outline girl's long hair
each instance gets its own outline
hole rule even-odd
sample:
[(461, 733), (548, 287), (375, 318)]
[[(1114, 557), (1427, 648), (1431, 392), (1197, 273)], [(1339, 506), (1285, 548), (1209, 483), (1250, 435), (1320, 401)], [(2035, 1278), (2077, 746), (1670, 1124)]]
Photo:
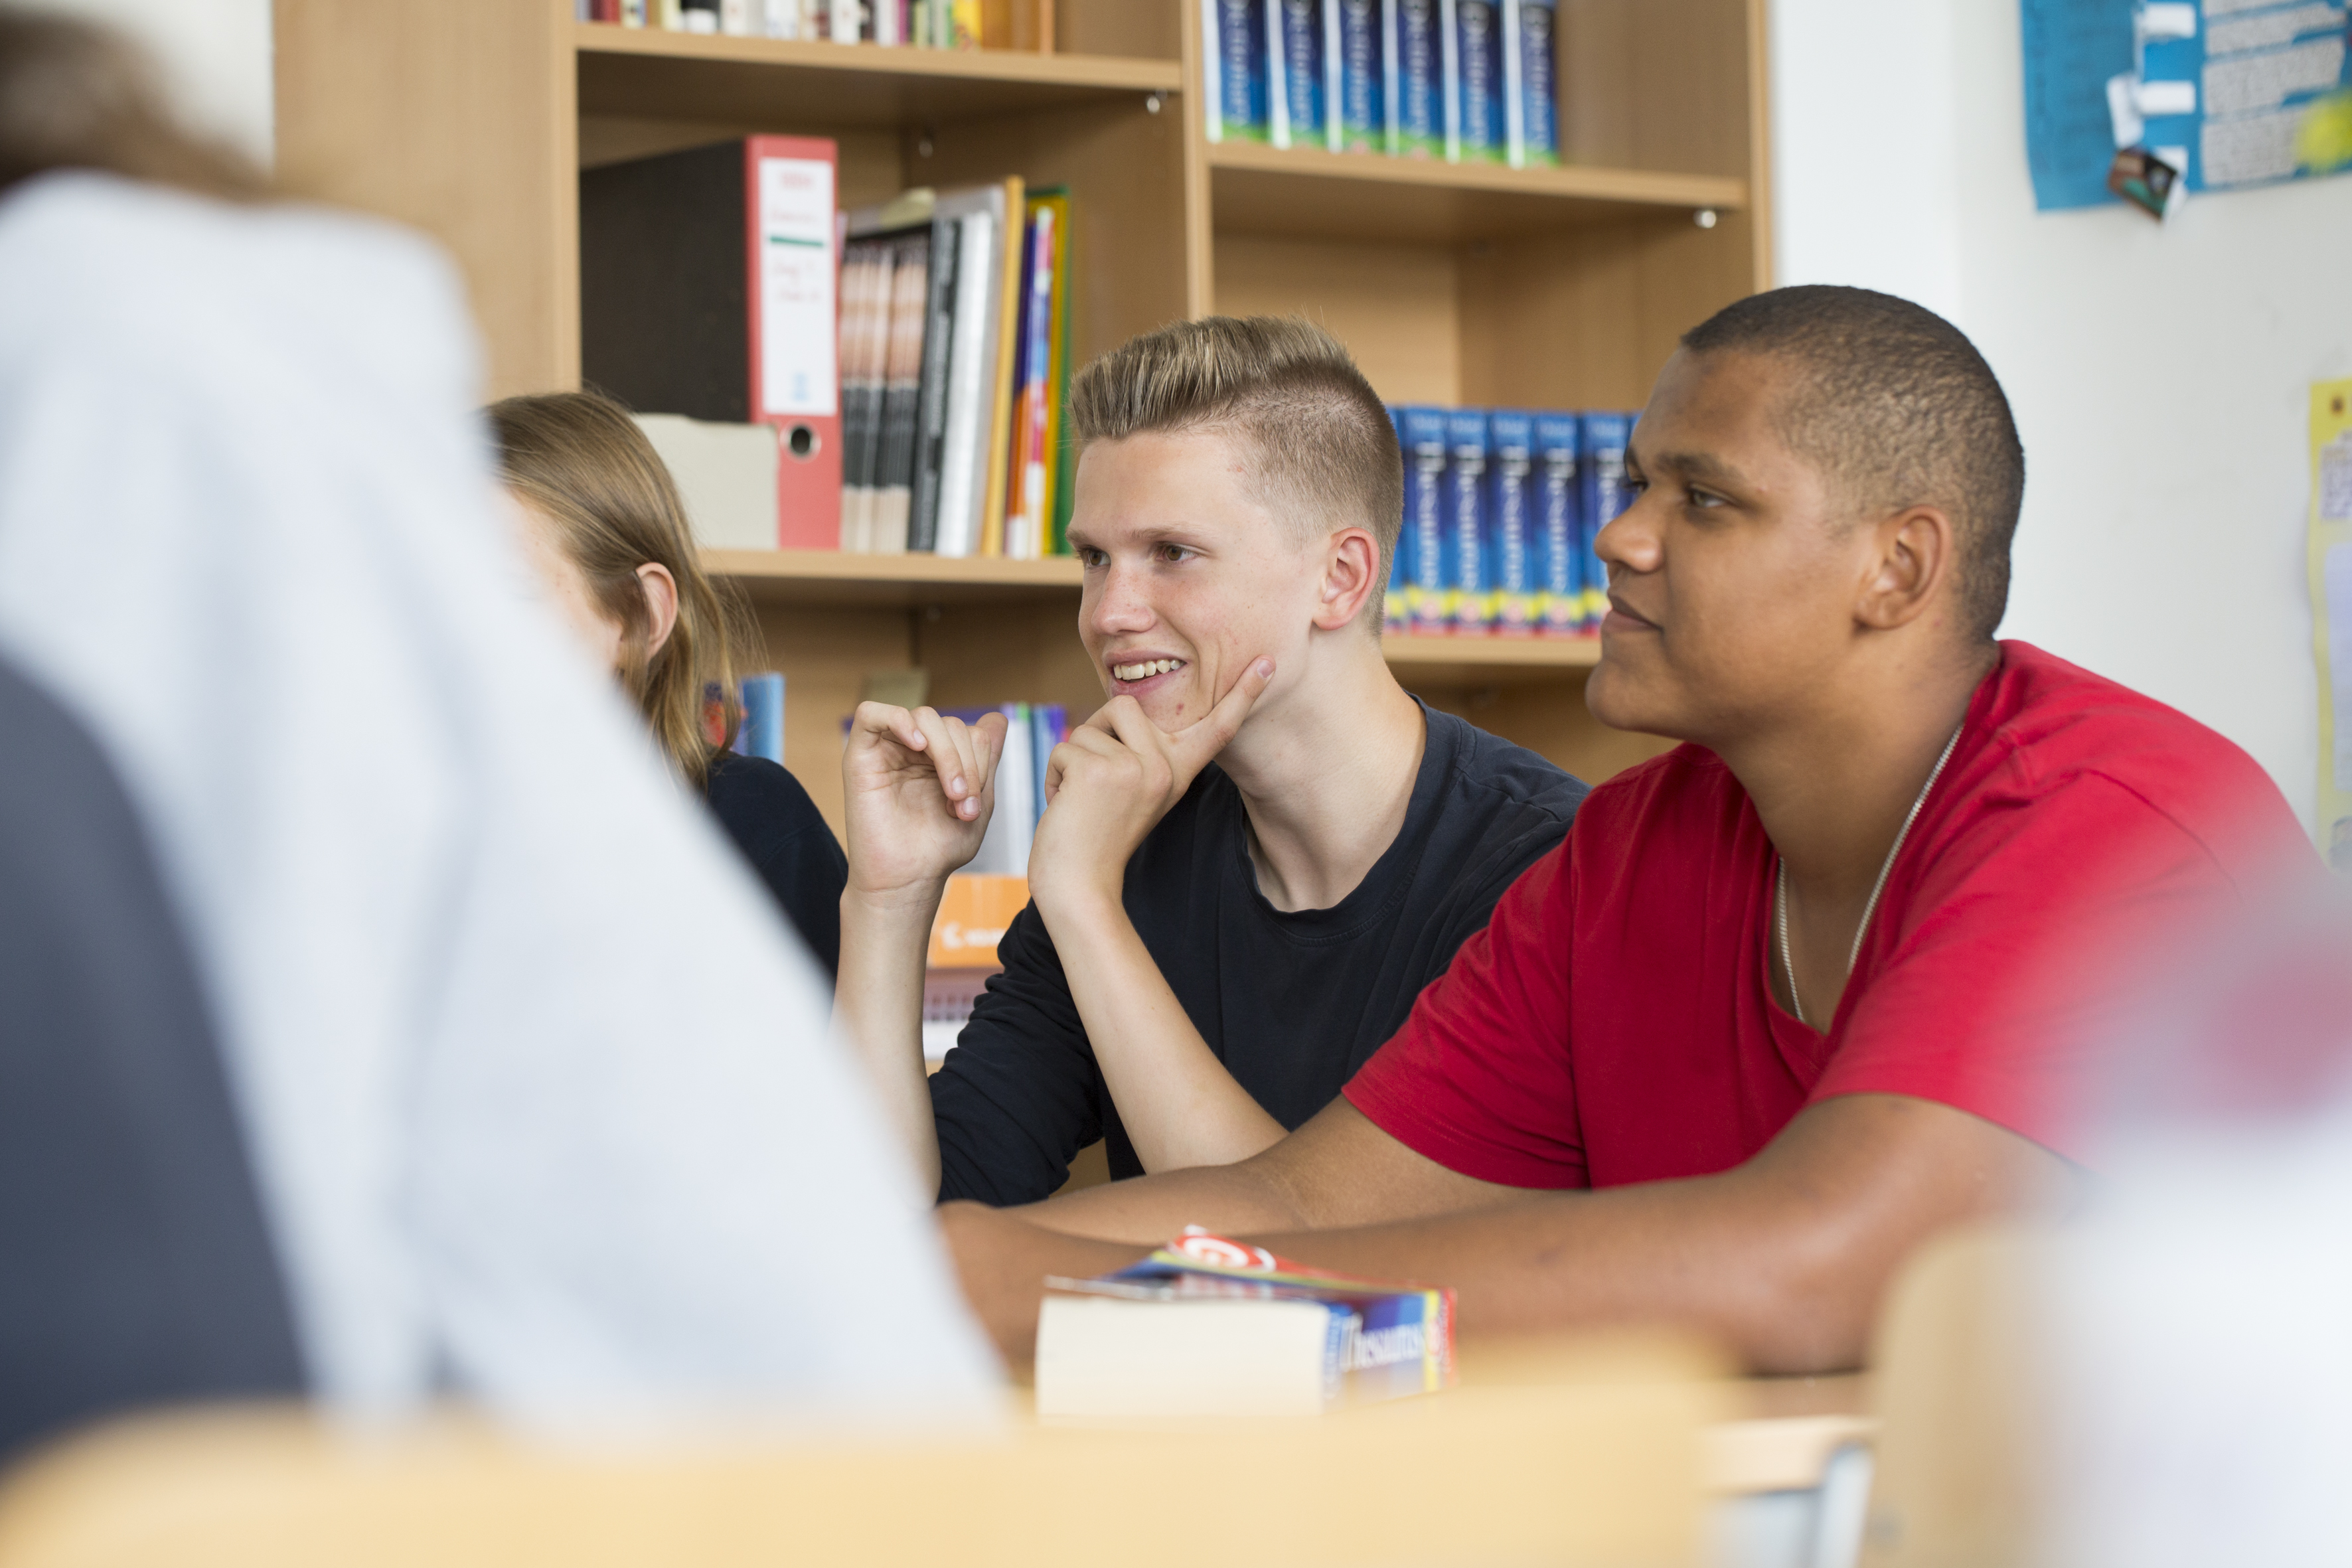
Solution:
[[(555, 525), (563, 552), (582, 573), (600, 609), (622, 629), (620, 679), (681, 773), (698, 787), (705, 783), (713, 752), (731, 742), (740, 721), (734, 678), (734, 653), (747, 632), (748, 614), (735, 598), (721, 595), (700, 566), (681, 498), (667, 468), (642, 431), (618, 404), (592, 392), (508, 397), (488, 410), (499, 449), (502, 479), (518, 498)], [(677, 616), (667, 642), (649, 654), (651, 619), (636, 569), (648, 562), (665, 566), (677, 586)], [(705, 718), (708, 693), (718, 693), (716, 742)]]

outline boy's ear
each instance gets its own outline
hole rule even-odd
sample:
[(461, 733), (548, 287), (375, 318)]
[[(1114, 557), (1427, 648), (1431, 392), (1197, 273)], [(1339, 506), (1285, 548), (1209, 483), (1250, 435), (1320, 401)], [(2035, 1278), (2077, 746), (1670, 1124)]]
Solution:
[(1327, 542), (1322, 576), (1313, 623), (1319, 630), (1337, 630), (1360, 618), (1369, 600), (1383, 590), (1380, 571), (1380, 548), (1377, 539), (1367, 528), (1350, 527), (1335, 531)]
[(1863, 587), (1855, 611), (1858, 621), (1875, 629), (1894, 629), (1920, 616), (1942, 595), (1956, 569), (1957, 541), (1955, 527), (1948, 514), (1940, 508), (1922, 505), (1907, 508), (1881, 521), (1870, 531), (1877, 548), (1877, 561)]

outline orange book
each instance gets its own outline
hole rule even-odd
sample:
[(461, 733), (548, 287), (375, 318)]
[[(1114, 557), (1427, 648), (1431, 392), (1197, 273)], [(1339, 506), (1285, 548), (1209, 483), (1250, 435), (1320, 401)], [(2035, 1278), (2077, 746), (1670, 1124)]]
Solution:
[(933, 969), (983, 969), (998, 967), (997, 944), (1013, 917), (1030, 901), (1025, 877), (959, 875), (950, 878), (930, 936), (927, 964)]

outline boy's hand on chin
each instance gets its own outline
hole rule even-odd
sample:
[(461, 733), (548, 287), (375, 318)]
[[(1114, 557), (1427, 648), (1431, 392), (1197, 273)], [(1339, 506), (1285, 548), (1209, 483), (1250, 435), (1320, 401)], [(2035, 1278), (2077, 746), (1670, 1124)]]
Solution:
[(1132, 697), (1115, 697), (1051, 753), (1045, 780), (1048, 808), (1039, 821), (1029, 865), (1030, 892), (1049, 926), (1057, 912), (1074, 913), (1119, 900), (1128, 859), (1202, 771), (1231, 741), (1273, 678), (1273, 660), (1259, 657), (1204, 717), (1173, 734), (1160, 730)]
[(992, 779), (1004, 746), (1007, 725), (1003, 714), (991, 713), (971, 726), (927, 706), (912, 710), (871, 701), (860, 703), (851, 724), (843, 765), (850, 892), (879, 900), (899, 897), (935, 898), (947, 875), (969, 862), (978, 851), (992, 811)]

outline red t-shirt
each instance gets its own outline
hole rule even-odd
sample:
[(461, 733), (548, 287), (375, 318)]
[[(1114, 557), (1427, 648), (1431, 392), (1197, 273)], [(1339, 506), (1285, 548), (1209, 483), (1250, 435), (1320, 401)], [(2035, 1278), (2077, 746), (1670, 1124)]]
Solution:
[(2098, 976), (2174, 930), (2226, 917), (2315, 858), (2289, 806), (2245, 752), (2185, 715), (2014, 640), (1972, 698), (1958, 745), (1905, 840), (1826, 1035), (1799, 1023), (1774, 1001), (1768, 978), (1775, 852), (1742, 786), (1714, 752), (1686, 744), (1593, 790), (1562, 847), (1529, 868), (1419, 1001), (1402, 1030), (1349, 1082), (1346, 1098), (1391, 1137), (1458, 1173), (1521, 1188), (1597, 1187), (1719, 1173), (1752, 1157), (1805, 1106), (1833, 1095), (1885, 1091), (1951, 1104), (2077, 1158), (2070, 1116), (2100, 1040), (2116, 1033), (2120, 995)]

